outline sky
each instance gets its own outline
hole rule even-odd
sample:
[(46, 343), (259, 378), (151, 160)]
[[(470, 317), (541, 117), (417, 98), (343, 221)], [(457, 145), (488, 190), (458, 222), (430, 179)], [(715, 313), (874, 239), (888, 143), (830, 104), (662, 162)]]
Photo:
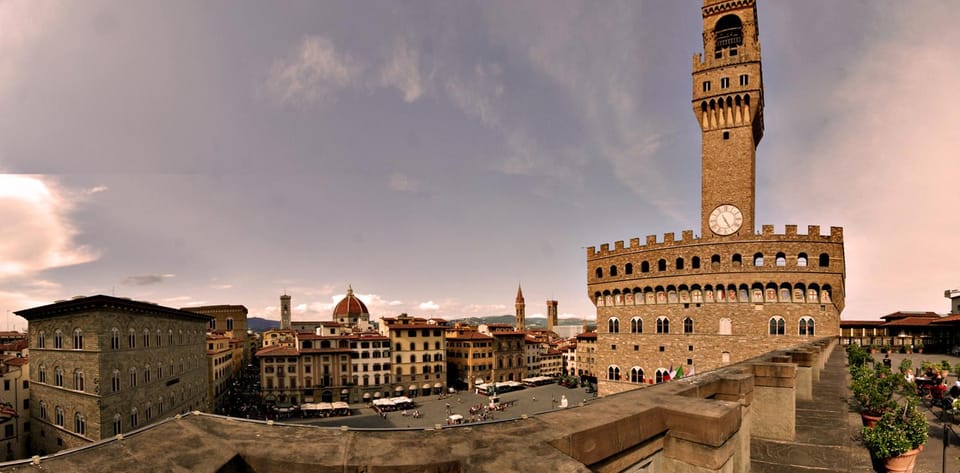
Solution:
[[(512, 313), (517, 284), (522, 284), (529, 318), (544, 314), (546, 299), (558, 299), (561, 317), (596, 317), (586, 291), (585, 247), (699, 227), (700, 135), (690, 104), (692, 55), (703, 50), (698, 1), (280, 1), (106, 1), (0, 0), (0, 281), (3, 328), (24, 329), (27, 323), (11, 312), (79, 295), (110, 294), (176, 307), (243, 303), (253, 315), (277, 320), (280, 294), (292, 295), (295, 320), (324, 320), (351, 284), (375, 318), (400, 314), (451, 318)], [(958, 153), (960, 146), (960, 61), (953, 60), (960, 33), (952, 22), (954, 3), (947, 1), (758, 1), (765, 91), (765, 134), (757, 153), (757, 225), (844, 226), (846, 265), (846, 319), (872, 319), (899, 310), (948, 311), (944, 290), (960, 288)]]

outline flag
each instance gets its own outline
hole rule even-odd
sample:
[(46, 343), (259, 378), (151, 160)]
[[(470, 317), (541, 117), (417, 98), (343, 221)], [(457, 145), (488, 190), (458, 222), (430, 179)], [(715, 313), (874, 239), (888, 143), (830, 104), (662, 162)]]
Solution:
[(679, 379), (683, 377), (684, 375), (682, 366), (679, 366), (676, 371), (674, 378), (677, 379)]
[(690, 376), (692, 376), (696, 373), (695, 372), (694, 366), (691, 365), (689, 369), (689, 373), (686, 375)]
[(677, 377), (677, 372), (674, 368), (672, 364), (671, 366), (668, 373), (669, 373), (670, 378), (673, 379)]

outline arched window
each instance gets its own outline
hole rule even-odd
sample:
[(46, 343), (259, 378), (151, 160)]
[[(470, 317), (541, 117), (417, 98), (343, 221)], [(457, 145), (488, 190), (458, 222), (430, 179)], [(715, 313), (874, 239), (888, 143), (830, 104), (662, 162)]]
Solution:
[(781, 336), (785, 334), (785, 322), (783, 318), (779, 316), (774, 316), (769, 319), (769, 334), (776, 336)]
[(732, 263), (735, 267), (739, 267), (742, 266), (742, 256), (739, 254), (734, 254), (731, 259)]
[(211, 318), (209, 322), (208, 327), (211, 331), (215, 331), (216, 329), (216, 320), (215, 318)]
[(142, 333), (142, 341), (143, 345), (145, 348), (150, 346), (150, 330), (145, 328)]
[(122, 432), (122, 422), (120, 414), (115, 414), (113, 421), (113, 431), (114, 435), (120, 435)]
[(409, 357), (409, 359), (411, 363), (415, 363), (416, 361), (416, 355), (412, 354)]
[(642, 384), (645, 382), (644, 377), (644, 371), (639, 367), (631, 367), (630, 381), (633, 383), (637, 383)]
[(155, 333), (156, 341), (156, 346), (158, 347), (162, 347), (162, 333), (160, 329), (157, 329)]
[(815, 323), (813, 318), (808, 316), (800, 318), (799, 325), (799, 336), (815, 336)]
[(632, 263), (626, 263), (624, 271), (626, 275), (629, 275), (633, 273), (633, 267)]
[(619, 333), (620, 331), (620, 326), (618, 318), (614, 317), (608, 320), (608, 332), (611, 333)]
[(669, 380), (669, 370), (662, 368), (657, 368), (655, 375), (655, 383), (659, 384)]
[(47, 403), (44, 401), (40, 401), (40, 418), (44, 420), (48, 420)]
[(675, 262), (675, 269), (680, 270), (684, 269), (684, 259), (682, 258), (677, 258)]
[(642, 320), (638, 317), (631, 318), (631, 333), (643, 333), (643, 324)]
[(83, 335), (81, 330), (78, 328), (74, 330), (74, 344), (73, 348), (76, 350), (83, 350)]
[(648, 273), (650, 270), (650, 263), (645, 261), (641, 263), (641, 272), (644, 273)]
[(798, 254), (797, 265), (800, 267), (806, 267), (808, 264), (808, 258), (806, 253), (800, 253)]
[(823, 253), (819, 255), (819, 266), (822, 267), (829, 267), (830, 261), (829, 255), (827, 253)]
[(686, 317), (683, 322), (683, 329), (685, 334), (692, 334), (694, 331), (694, 324), (693, 320), (689, 317)]
[(785, 267), (786, 265), (786, 256), (785, 254), (781, 252), (782, 253), (777, 253), (775, 258), (775, 263), (777, 267)]
[(669, 318), (662, 316), (657, 318), (656, 325), (656, 333), (661, 334), (669, 334)]
[(602, 268), (599, 268), (599, 267), (595, 269), (595, 275), (597, 279), (599, 279), (603, 277), (603, 272)]
[(612, 278), (612, 276), (616, 276), (618, 275), (617, 268), (615, 265), (611, 265), (609, 269), (609, 274)]
[(730, 318), (721, 318), (719, 324), (719, 335), (732, 335), (732, 324)]
[(696, 256), (692, 258), (691, 265), (692, 269), (700, 269), (701, 265), (701, 262), (700, 257)]
[(74, 389), (78, 391), (84, 391), (85, 387), (84, 376), (81, 370), (78, 369), (74, 371)]
[(618, 366), (612, 365), (608, 367), (608, 380), (612, 380), (616, 381), (620, 380), (620, 369)]
[(721, 264), (721, 259), (720, 255), (716, 254), (715, 254), (711, 256), (711, 266), (713, 267), (717, 267)]
[(660, 259), (658, 262), (658, 271), (666, 271), (667, 268), (667, 264), (665, 259)]
[(132, 349), (136, 347), (136, 336), (135, 329), (131, 328), (128, 333), (128, 348)]
[(55, 366), (54, 383), (55, 385), (61, 387), (63, 386), (63, 371), (61, 367), (57, 366), (56, 368)]
[(63, 347), (63, 339), (61, 329), (60, 331), (59, 329), (55, 331), (55, 335), (54, 348), (57, 349), (62, 349)]
[(45, 335), (43, 331), (39, 331), (38, 334), (38, 339), (37, 344), (38, 348), (45, 348)]
[(64, 411), (62, 407), (60, 406), (55, 406), (55, 425), (63, 427), (64, 423)]
[(120, 373), (118, 369), (114, 369), (112, 372), (112, 392), (118, 392), (121, 388)]
[(226, 330), (230, 331), (234, 330), (234, 320), (231, 316), (226, 319)]
[(85, 435), (86, 425), (85, 419), (82, 414), (76, 412), (75, 417), (75, 424), (74, 429), (77, 434), (81, 435)]
[(37, 376), (38, 382), (43, 383), (47, 382), (46, 381), (46, 369), (44, 365), (40, 365), (38, 369), (38, 372)]
[(756, 253), (753, 258), (753, 263), (755, 267), (762, 267), (764, 264), (764, 258), (762, 253)]
[(130, 418), (130, 423), (131, 429), (135, 429), (138, 427), (139, 423), (139, 415), (138, 410), (135, 406), (131, 411)]
[(724, 49), (730, 49), (730, 55), (736, 55), (735, 51), (737, 46), (741, 46), (743, 42), (742, 23), (739, 17), (734, 14), (730, 14), (721, 18), (716, 24), (714, 29), (715, 37), (715, 50), (718, 54)]
[[(137, 383), (137, 372), (136, 368), (130, 368), (129, 373), (129, 385), (131, 388), (136, 387)], [(181, 371), (182, 373), (182, 368)]]

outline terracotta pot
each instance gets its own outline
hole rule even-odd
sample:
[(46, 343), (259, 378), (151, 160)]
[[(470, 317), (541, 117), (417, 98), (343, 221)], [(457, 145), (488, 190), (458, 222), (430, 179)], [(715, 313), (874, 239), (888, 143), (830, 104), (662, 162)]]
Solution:
[(918, 448), (904, 453), (898, 456), (884, 459), (883, 463), (885, 468), (888, 473), (913, 473), (916, 457), (922, 449)]
[(880, 420), (881, 416), (877, 416), (871, 415), (865, 413), (861, 413), (862, 422), (864, 426), (871, 428), (875, 426), (878, 421)]

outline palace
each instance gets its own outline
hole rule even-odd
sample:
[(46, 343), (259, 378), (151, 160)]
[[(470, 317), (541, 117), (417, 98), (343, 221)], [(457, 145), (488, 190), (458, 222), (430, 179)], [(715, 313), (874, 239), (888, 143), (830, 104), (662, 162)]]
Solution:
[(710, 370), (780, 348), (802, 343), (806, 337), (839, 335), (840, 314), (844, 306), (845, 269), (842, 227), (832, 227), (825, 236), (818, 225), (807, 226), (806, 234), (799, 233), (796, 225), (786, 225), (783, 233), (775, 233), (773, 225), (756, 226), (756, 148), (763, 135), (764, 102), (760, 48), (755, 0), (705, 0), (702, 9), (704, 53), (693, 55), (692, 107), (701, 129), (701, 227), (699, 237), (691, 230), (682, 231), (680, 240), (668, 232), (659, 242), (656, 236), (632, 239), (627, 246), (623, 241), (587, 248), (587, 294), (596, 305), (598, 326), (596, 364), (600, 395), (634, 389), (639, 384), (662, 382), (666, 373)]

